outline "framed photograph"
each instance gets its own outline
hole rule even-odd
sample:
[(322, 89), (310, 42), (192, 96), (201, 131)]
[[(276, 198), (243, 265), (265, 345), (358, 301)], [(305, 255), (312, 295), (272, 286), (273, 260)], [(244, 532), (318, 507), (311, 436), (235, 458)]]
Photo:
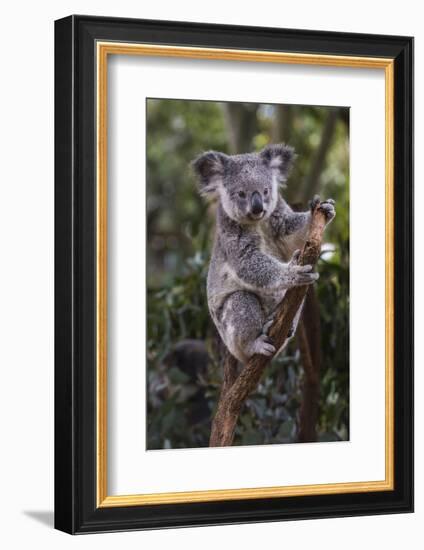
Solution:
[(71, 533), (81, 533), (405, 512), (413, 511), (413, 38), (403, 37), (76, 16), (55, 22), (55, 528)]

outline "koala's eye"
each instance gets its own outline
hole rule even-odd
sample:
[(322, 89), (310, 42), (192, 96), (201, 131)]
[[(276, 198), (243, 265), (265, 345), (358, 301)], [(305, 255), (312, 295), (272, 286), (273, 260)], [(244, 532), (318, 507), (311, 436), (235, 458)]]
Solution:
[(246, 193), (243, 191), (239, 191), (238, 194), (240, 198), (246, 198)]
[(264, 196), (267, 196), (268, 194), (268, 188), (265, 188), (264, 191)]

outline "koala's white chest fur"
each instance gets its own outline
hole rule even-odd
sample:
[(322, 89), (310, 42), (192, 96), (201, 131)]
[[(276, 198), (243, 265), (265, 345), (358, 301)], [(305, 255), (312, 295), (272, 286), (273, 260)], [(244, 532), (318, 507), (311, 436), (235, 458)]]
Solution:
[(272, 230), (268, 223), (264, 223), (262, 224), (258, 224), (257, 231), (259, 239), (259, 248), (261, 252), (267, 255), (274, 257), (280, 261), (287, 261), (290, 257), (290, 252), (289, 248), (284, 240), (280, 238), (276, 238), (272, 231)]

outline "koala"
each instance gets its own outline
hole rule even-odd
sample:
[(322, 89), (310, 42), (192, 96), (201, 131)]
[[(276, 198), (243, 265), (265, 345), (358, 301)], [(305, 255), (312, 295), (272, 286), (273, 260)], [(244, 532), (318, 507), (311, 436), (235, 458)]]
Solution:
[[(311, 218), (312, 211), (317, 205), (324, 212), (328, 223), (335, 217), (334, 201), (330, 199), (323, 202), (316, 196), (310, 204), (310, 210), (305, 212), (294, 212), (280, 194), (280, 188), (284, 186), (295, 157), (293, 148), (283, 144), (267, 146), (258, 153), (228, 155), (213, 151), (203, 153), (193, 161), (192, 165), (198, 177), (201, 195), (217, 198), (216, 231), (207, 280), (208, 307), (214, 323), (224, 343), (232, 355), (244, 364), (256, 353), (271, 357), (285, 347), (289, 337), (280, 350), (276, 349), (267, 332), (272, 323), (275, 310), (288, 289), (300, 285), (310, 285), (318, 279), (318, 274), (313, 272), (311, 265), (298, 265), (300, 250), (304, 244)], [(290, 336), (295, 332), (302, 308), (303, 303), (296, 314)]]

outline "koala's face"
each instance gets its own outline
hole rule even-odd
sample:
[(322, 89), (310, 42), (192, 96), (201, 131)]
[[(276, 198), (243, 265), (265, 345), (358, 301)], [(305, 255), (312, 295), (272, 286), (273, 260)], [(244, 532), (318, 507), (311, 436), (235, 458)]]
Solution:
[(253, 223), (268, 217), (274, 209), (278, 198), (278, 183), (269, 166), (257, 155), (230, 156), (223, 176), (222, 183), (218, 188), (219, 197), (222, 205), (228, 216), (240, 223)]
[(285, 180), (293, 160), (294, 154), (292, 149), (284, 145), (270, 145), (258, 153), (229, 156), (222, 153), (212, 152), (205, 153), (196, 159), (193, 164), (200, 177), (202, 194), (214, 195), (218, 197), (227, 215), (232, 219), (242, 224), (251, 224), (267, 218), (271, 215), (277, 203), (279, 187)]

